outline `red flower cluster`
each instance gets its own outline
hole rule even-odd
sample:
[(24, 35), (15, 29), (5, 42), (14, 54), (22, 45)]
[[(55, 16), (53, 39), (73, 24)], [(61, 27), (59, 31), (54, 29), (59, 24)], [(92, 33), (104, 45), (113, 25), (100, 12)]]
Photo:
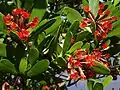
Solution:
[(84, 8), (85, 14), (86, 12), (89, 16), (89, 18), (83, 18), (83, 19), (80, 23), (80, 28), (84, 28), (92, 24), (96, 24), (96, 29), (94, 33), (94, 36), (96, 36), (98, 40), (104, 40), (102, 39), (106, 38), (107, 35), (112, 28), (112, 21), (114, 21), (118, 19), (118, 18), (114, 16), (110, 17), (107, 16), (110, 14), (110, 10), (106, 9), (108, 10), (104, 10), (104, 4), (102, 3), (100, 4), (99, 5), (98, 15), (96, 19), (90, 10), (89, 7), (90, 6), (85, 6)]
[[(94, 61), (96, 60), (102, 63), (106, 64), (108, 63), (106, 59), (110, 58), (109, 57), (109, 56), (108, 54), (104, 54), (98, 49), (94, 49), (92, 53), (90, 54), (89, 55), (87, 50), (78, 49), (77, 51), (76, 49), (76, 51), (73, 55), (68, 58), (68, 69), (71, 70), (67, 73), (69, 73), (69, 78), (72, 79), (77, 79), (81, 78), (79, 79), (85, 79), (89, 77), (87, 76), (93, 77), (95, 75), (94, 72), (93, 72), (90, 70), (88, 69), (90, 68), (94, 66), (95, 66), (95, 65)], [(86, 75), (87, 71), (91, 72), (91, 74), (86, 76), (85, 73)]]
[(8, 32), (10, 32), (14, 30), (15, 30), (20, 39), (24, 40), (25, 41), (28, 39), (30, 32), (26, 29), (31, 28), (35, 28), (39, 21), (39, 18), (35, 17), (36, 18), (33, 18), (32, 22), (28, 23), (29, 24), (26, 23), (27, 21), (30, 17), (30, 13), (27, 11), (21, 8), (16, 8), (18, 9), (14, 9), (12, 12), (12, 15), (8, 14), (5, 16), (4, 17), (4, 21), (8, 28)]

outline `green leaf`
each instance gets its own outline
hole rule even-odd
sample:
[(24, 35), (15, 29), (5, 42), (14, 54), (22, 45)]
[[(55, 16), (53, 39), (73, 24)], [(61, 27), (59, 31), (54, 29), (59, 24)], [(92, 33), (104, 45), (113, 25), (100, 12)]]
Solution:
[(65, 59), (62, 57), (57, 57), (56, 60), (58, 65), (63, 68), (64, 67), (65, 67), (67, 63)]
[(31, 77), (39, 74), (47, 70), (49, 65), (49, 61), (46, 59), (44, 59), (38, 62), (27, 72), (27, 76)]
[(113, 27), (112, 31), (108, 34), (108, 37), (117, 36), (119, 37), (120, 35), (120, 31), (119, 33), (120, 29), (120, 24), (119, 26), (120, 22), (120, 21), (117, 21), (113, 23)]
[(82, 0), (82, 4), (85, 6), (89, 6), (87, 5), (89, 4), (87, 0)]
[(110, 75), (108, 76), (103, 79), (103, 86), (105, 87), (110, 84), (113, 79), (114, 78)]
[(114, 0), (114, 6), (116, 6), (120, 1), (120, 0)]
[(56, 31), (62, 22), (62, 21), (61, 17), (57, 17), (53, 19), (56, 19), (55, 23), (50, 26), (52, 27), (50, 27), (45, 30), (46, 34), (49, 34)]
[(79, 21), (83, 18), (82, 17), (79, 12), (74, 9), (68, 7), (64, 7), (66, 8), (63, 8), (62, 13), (66, 15), (67, 18), (70, 22), (71, 24), (73, 21), (77, 21), (75, 20)]
[(34, 2), (36, 0), (25, 0), (24, 4), (24, 8), (27, 10), (31, 10), (32, 6), (33, 8)]
[(82, 41), (78, 41), (80, 42), (76, 42), (75, 45), (74, 43), (67, 53), (71, 53), (80, 48), (82, 48), (80, 47), (84, 44), (83, 43)]
[(47, 8), (48, 2), (47, 0), (36, 0), (35, 3), (34, 8), (32, 10), (30, 18), (30, 22), (34, 17), (38, 17), (41, 21), (42, 20)]
[[(37, 25), (34, 29), (31, 30), (33, 31), (37, 31), (35, 30), (41, 29), (39, 28), (45, 25), (47, 24), (45, 23), (49, 23), (47, 22), (51, 23), (53, 21), (46, 19), (43, 20), (39, 23)], [(52, 23), (53, 24), (55, 21)], [(50, 21), (51, 22), (49, 22), (49, 21)], [(51, 26), (51, 25), (50, 24), (50, 26)]]
[(5, 59), (1, 59), (3, 60), (0, 60), (0, 71), (2, 72), (9, 73), (16, 74), (17, 72), (15, 68), (14, 64), (12, 64), (9, 60)]
[(0, 43), (0, 56), (6, 57), (6, 44)]
[(108, 4), (108, 8), (111, 12), (109, 16), (113, 16), (120, 17), (120, 14), (119, 7), (115, 7), (113, 4), (109, 3)]
[(0, 12), (0, 34), (7, 34), (7, 29), (3, 19), (4, 15)]
[(67, 31), (65, 39), (63, 46), (63, 56), (65, 54), (70, 47), (71, 42), (72, 34), (70, 31)]
[(101, 83), (96, 83), (93, 89), (94, 90), (103, 90), (103, 84)]
[(88, 42), (84, 44), (82, 48), (83, 49), (89, 49), (90, 47), (90, 42), (89, 44)]
[(57, 45), (57, 50), (56, 51), (59, 56), (62, 50), (62, 47), (58, 44)]
[(89, 4), (90, 10), (96, 19), (98, 12), (99, 0), (89, 0)]
[(76, 41), (82, 41), (87, 38), (85, 37), (90, 33), (87, 31), (83, 31), (85, 32), (81, 32), (77, 34)]
[(87, 83), (88, 90), (93, 90), (94, 81), (92, 81), (88, 80)]
[(110, 74), (110, 69), (101, 63), (97, 61), (94, 60), (95, 66), (91, 67), (90, 69), (95, 72), (101, 74)]
[(71, 25), (69, 29), (69, 31), (71, 31), (73, 35), (73, 37), (76, 33), (76, 32), (79, 28), (79, 21), (74, 21)]
[[(43, 33), (41, 32), (46, 32), (44, 31), (55, 23), (56, 19), (52, 19), (47, 21), (45, 20), (44, 20), (37, 25), (37, 26), (32, 32), (30, 36), (29, 41), (31, 41), (31, 38), (33, 40), (37, 38), (39, 34)], [(36, 37), (35, 38), (35, 36), (36, 36)]]
[(110, 46), (111, 41), (109, 38), (106, 42), (108, 46), (109, 44)]
[(17, 7), (20, 8), (21, 8), (22, 2), (21, 0), (16, 0)]
[(91, 79), (93, 78), (89, 79), (89, 81), (91, 81), (95, 83), (103, 83), (98, 79)]
[(22, 58), (19, 65), (19, 69), (20, 73), (24, 74), (27, 69), (27, 63), (28, 63), (26, 58)]
[(33, 47), (32, 47), (29, 52), (28, 58), (28, 62), (29, 61), (31, 65), (34, 64), (39, 57), (39, 52), (37, 48)]
[(39, 35), (37, 40), (38, 46), (45, 38), (45, 33), (43, 32), (40, 34)]

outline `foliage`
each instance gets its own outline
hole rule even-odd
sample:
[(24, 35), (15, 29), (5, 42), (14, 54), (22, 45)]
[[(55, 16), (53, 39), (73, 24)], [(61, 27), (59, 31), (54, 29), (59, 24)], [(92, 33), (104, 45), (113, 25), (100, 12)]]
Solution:
[[(120, 8), (120, 4), (119, 0), (104, 0), (101, 2), (98, 0), (37, 0), (1, 0), (0, 3), (1, 8), (0, 9), (0, 85), (2, 86), (2, 90), (6, 88), (10, 90), (62, 90), (78, 82), (78, 81), (87, 79), (88, 90), (103, 90), (119, 73), (120, 66), (119, 65), (119, 55), (120, 47), (119, 43), (120, 37), (119, 38), (120, 32), (119, 33), (120, 14), (119, 10)], [(103, 80), (100, 79), (103, 78)]]

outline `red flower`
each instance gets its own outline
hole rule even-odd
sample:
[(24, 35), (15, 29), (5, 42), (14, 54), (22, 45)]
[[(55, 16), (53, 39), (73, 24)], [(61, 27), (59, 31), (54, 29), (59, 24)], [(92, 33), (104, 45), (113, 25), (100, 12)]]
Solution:
[(8, 15), (3, 17), (3, 18), (6, 25), (10, 25), (11, 21), (13, 18), (13, 16), (9, 14), (6, 14)]
[(112, 28), (112, 23), (111, 22), (115, 20), (118, 20), (118, 18), (113, 16), (113, 17), (108, 18), (106, 17), (110, 14), (110, 10), (106, 9), (108, 10), (104, 10), (104, 4), (102, 3), (100, 4), (99, 5), (99, 9), (97, 18), (95, 18), (91, 11), (90, 11), (88, 6), (86, 7), (84, 7), (84, 11), (88, 13), (89, 18), (82, 18), (84, 19), (80, 22), (80, 26), (78, 27), (83, 28), (84, 28), (88, 26), (89, 25), (95, 24), (96, 26), (96, 30), (98, 30), (94, 32), (94, 36), (97, 36), (97, 39), (101, 41), (102, 40), (105, 38), (106, 38), (107, 35)]
[(87, 55), (85, 59), (86, 61), (87, 62), (88, 62), (87, 66), (90, 67), (94, 66), (95, 64), (93, 61), (95, 60), (94, 55)]
[(76, 55), (78, 60), (80, 61), (80, 60), (84, 59), (85, 55), (85, 52), (80, 49), (78, 49), (75, 54)]
[(33, 21), (31, 22), (38, 23), (40, 21), (38, 17), (33, 18)]
[(70, 79), (77, 79), (79, 77), (78, 73), (75, 69), (71, 69), (70, 75)]
[(105, 60), (106, 59), (110, 58), (110, 54), (108, 53), (104, 55)]
[(100, 36), (100, 33), (97, 29), (94, 33), (95, 36)]
[(117, 20), (119, 19), (115, 16), (112, 16), (111, 19), (113, 20)]
[(30, 17), (30, 13), (29, 13), (23, 9), (21, 8), (16, 8), (18, 9), (14, 9), (12, 12), (13, 15), (21, 15), (26, 19), (28, 19)]
[(82, 21), (80, 24), (80, 28), (84, 28), (87, 27), (88, 24), (86, 22)]
[(100, 60), (102, 56), (102, 52), (101, 52), (97, 49), (95, 49), (92, 54), (94, 55), (95, 60)]
[(99, 9), (102, 10), (104, 9), (104, 4), (102, 3), (100, 4), (99, 5)]
[(105, 49), (109, 46), (108, 45), (107, 43), (103, 43), (102, 46), (103, 49)]
[(98, 15), (102, 15), (103, 14), (103, 10), (99, 10), (98, 13)]
[(21, 40), (27, 41), (26, 40), (28, 39), (29, 35), (29, 31), (24, 29), (21, 30), (23, 31), (17, 32), (17, 34)]
[(15, 22), (11, 22), (10, 27), (11, 30), (17, 30), (18, 26)]
[(89, 6), (84, 6), (83, 10), (87, 13), (89, 12)]
[(85, 74), (87, 78), (90, 78), (95, 76), (96, 75), (93, 71), (89, 70), (86, 70)]
[(107, 10), (104, 12), (107, 17), (110, 13), (110, 10)]
[(35, 28), (39, 21), (39, 18), (37, 17), (35, 17), (32, 22), (28, 24), (28, 27), (33, 28)]
[(18, 9), (14, 9), (12, 12), (13, 15), (20, 15), (23, 10), (22, 8), (16, 8)]
[(108, 26), (112, 25), (110, 20), (106, 20), (108, 21), (104, 21), (102, 24), (103, 29), (109, 28), (110, 29), (112, 28)]
[(25, 19), (28, 19), (30, 17), (30, 13), (26, 12), (27, 11), (22, 11), (21, 14)]
[(4, 18), (3, 18), (6, 25), (7, 25), (8, 31), (9, 32), (13, 30), (16, 30), (17, 34), (19, 37), (20, 38), (25, 41), (28, 39), (29, 35), (29, 31), (26, 29), (31, 28), (35, 28), (35, 27), (38, 23), (39, 22), (39, 18), (37, 17), (36, 16), (30, 24), (26, 24), (27, 21), (25, 20), (28, 19), (30, 17), (30, 13), (24, 9), (20, 8), (16, 8), (18, 9), (14, 9), (12, 12), (12, 15), (8, 14), (9, 15), (4, 16)]
[(86, 77), (81, 67), (78, 68), (80, 73), (80, 78), (84, 80), (86, 79)]
[(86, 79), (86, 77), (83, 73), (83, 75), (80, 75), (80, 78), (84, 80)]

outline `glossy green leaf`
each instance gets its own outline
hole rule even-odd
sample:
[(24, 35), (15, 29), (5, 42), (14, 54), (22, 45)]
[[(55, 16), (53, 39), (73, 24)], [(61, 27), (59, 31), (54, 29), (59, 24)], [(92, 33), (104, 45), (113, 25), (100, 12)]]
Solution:
[(114, 78), (110, 75), (108, 76), (103, 79), (103, 86), (105, 87), (110, 84), (113, 79)]
[(6, 44), (0, 43), (0, 56), (6, 57)]
[(96, 83), (93, 89), (94, 90), (104, 90), (103, 85), (102, 83)]
[(46, 11), (47, 5), (48, 5), (48, 1), (46, 0), (36, 0), (35, 3), (34, 8), (32, 10), (30, 18), (30, 22), (34, 17), (38, 17), (41, 21), (42, 20)]
[(75, 45), (74, 43), (67, 53), (71, 53), (80, 48), (82, 48), (80, 47), (84, 44), (83, 43), (82, 41), (78, 41), (80, 42), (76, 42)]
[(95, 65), (96, 66), (91, 67), (91, 70), (97, 73), (102, 74), (110, 74), (110, 69), (101, 63), (97, 61), (94, 61)]
[(73, 34), (69, 31), (67, 31), (65, 39), (63, 46), (63, 55), (64, 55), (66, 51), (67, 53), (67, 51), (70, 47), (72, 35)]
[(114, 6), (116, 6), (120, 1), (120, 0), (114, 0)]
[(27, 69), (27, 63), (28, 63), (26, 58), (22, 58), (19, 65), (19, 69), (20, 73), (24, 74)]
[[(52, 19), (47, 21), (46, 20), (38, 24), (38, 25), (32, 32), (29, 39), (30, 41), (36, 39), (40, 33), (41, 34), (43, 31), (44, 33), (46, 29), (50, 27), (55, 23), (56, 19)], [(36, 36), (36, 37), (35, 38), (35, 36)]]
[[(37, 25), (34, 29), (31, 30), (34, 31), (35, 31), (39, 29), (43, 26), (47, 24), (49, 25), (49, 22), (51, 24), (52, 20), (46, 19), (43, 20), (39, 23)], [(55, 21), (52, 23), (53, 24)], [(52, 25), (50, 25), (50, 26), (51, 26)]]
[(89, 81), (91, 81), (95, 83), (101, 83), (103, 82), (98, 79), (94, 79), (90, 78)]
[(3, 19), (4, 15), (0, 12), (0, 34), (7, 34), (7, 29)]
[(69, 31), (71, 31), (73, 35), (74, 36), (79, 28), (79, 21), (74, 21), (69, 28)]
[(62, 22), (62, 21), (61, 17), (57, 17), (53, 19), (56, 19), (55, 23), (50, 26), (50, 27), (45, 30), (46, 34), (49, 34), (56, 31)]
[(90, 10), (94, 16), (95, 17), (96, 17), (98, 13), (99, 1), (100, 0), (89, 0), (89, 4)]
[(111, 41), (109, 38), (106, 42), (109, 46), (111, 42)]
[(108, 8), (111, 12), (109, 16), (113, 16), (120, 17), (120, 14), (119, 7), (115, 7), (114, 5), (109, 3), (108, 6)]
[(57, 46), (57, 50), (56, 51), (59, 56), (62, 51), (62, 48), (58, 43)]
[(0, 71), (2, 72), (9, 73), (16, 74), (17, 72), (15, 68), (14, 64), (12, 64), (9, 60), (5, 59), (1, 59), (3, 60), (0, 60)]
[(85, 6), (88, 6), (89, 2), (88, 4), (88, 0), (82, 0), (82, 4)]
[(32, 66), (33, 63), (34, 64), (39, 57), (39, 52), (37, 48), (33, 47), (32, 47), (29, 52), (28, 56), (28, 60)]
[(62, 68), (66, 66), (67, 62), (66, 61), (63, 57), (58, 57), (56, 60), (57, 64), (61, 67), (62, 67)]
[(86, 36), (90, 33), (88, 31), (84, 31), (84, 32), (77, 33), (76, 41), (82, 41), (86, 39)]
[(39, 74), (47, 70), (49, 65), (49, 61), (46, 59), (44, 59), (38, 62), (27, 72), (27, 76), (31, 77)]
[(90, 47), (90, 42), (89, 44), (88, 42), (84, 44), (82, 48), (83, 49), (89, 49)]
[(88, 80), (87, 83), (88, 90), (93, 90), (94, 81), (92, 81)]
[(120, 21), (117, 21), (113, 23), (113, 28), (109, 34), (108, 33), (108, 37), (116, 36), (120, 36), (120, 31), (119, 33), (120, 29), (120, 24), (119, 26), (120, 22)]
[(34, 1), (36, 0), (25, 0), (24, 4), (24, 8), (27, 10), (31, 10), (34, 4)]
[(45, 38), (45, 33), (43, 32), (40, 34), (39, 35), (37, 40), (38, 46)]
[(16, 0), (17, 7), (20, 8), (21, 8), (22, 2), (22, 0)]
[(67, 19), (72, 23), (72, 22), (78, 20), (76, 21), (80, 21), (82, 18), (82, 17), (79, 12), (74, 9), (68, 7), (64, 7), (66, 8), (63, 8), (62, 13), (66, 15)]

